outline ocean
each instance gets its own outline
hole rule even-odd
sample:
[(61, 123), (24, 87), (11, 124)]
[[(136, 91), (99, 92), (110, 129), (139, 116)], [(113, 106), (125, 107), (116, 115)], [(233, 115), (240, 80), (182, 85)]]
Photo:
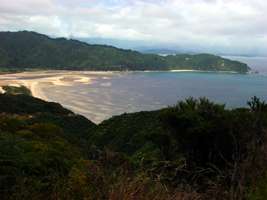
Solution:
[(248, 63), (253, 70), (259, 72), (256, 74), (244, 74), (224, 73), (202, 72), (132, 72), (110, 73), (99, 73), (93, 74), (90, 72), (46, 72), (42, 73), (34, 72), (24, 73), (13, 75), (0, 76), (0, 81), (9, 81), (15, 79), (21, 83), (32, 86), (39, 91), (37, 96), (49, 101), (58, 102), (67, 108), (79, 114), (83, 115), (94, 122), (98, 123), (115, 115), (117, 115), (145, 110), (153, 110), (177, 104), (176, 103), (189, 97), (206, 97), (215, 102), (226, 105), (226, 107), (231, 108), (246, 106), (248, 101), (251, 97), (256, 96), (263, 100), (267, 101), (267, 58), (243, 57), (230, 57), (231, 59), (238, 60)]
[(168, 106), (175, 105), (178, 101), (183, 100), (189, 97), (206, 97), (213, 101), (226, 105), (226, 107), (231, 108), (246, 106), (248, 101), (251, 97), (256, 96), (263, 100), (267, 101), (267, 58), (260, 58), (236, 57), (231, 59), (242, 61), (248, 63), (251, 68), (259, 72), (258, 74), (240, 74), (196, 72), (133, 72), (116, 74), (110, 77), (99, 77), (93, 80), (91, 84), (77, 84), (69, 86), (54, 86), (43, 89), (49, 100), (56, 101), (61, 103), (72, 110), (85, 116), (93, 121), (98, 123), (113, 116), (124, 113), (135, 112), (145, 110), (153, 110), (162, 108)]

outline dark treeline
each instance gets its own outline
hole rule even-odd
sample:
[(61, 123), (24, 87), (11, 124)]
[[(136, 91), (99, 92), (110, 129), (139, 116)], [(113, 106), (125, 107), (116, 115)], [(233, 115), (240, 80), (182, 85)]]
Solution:
[(104, 199), (117, 200), (122, 199), (129, 200), (142, 199), (146, 200), (155, 199), (159, 200), (172, 199), (182, 200), (207, 199), (264, 199), (267, 192), (266, 186), (267, 182), (266, 171), (267, 165), (266, 152), (267, 105), (254, 96), (248, 103), (248, 107), (229, 110), (222, 105), (211, 102), (207, 99), (189, 99), (179, 102), (174, 106), (156, 111), (134, 113), (117, 116), (96, 125), (85, 118), (75, 114), (56, 103), (50, 103), (25, 95), (17, 95), (5, 94), (0, 96), (0, 193), (1, 199)]

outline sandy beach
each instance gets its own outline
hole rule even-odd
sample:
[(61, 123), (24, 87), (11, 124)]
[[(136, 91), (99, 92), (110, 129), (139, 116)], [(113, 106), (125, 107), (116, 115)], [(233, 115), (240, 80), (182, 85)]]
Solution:
[[(48, 85), (63, 86), (71, 86), (76, 83), (79, 84), (91, 84), (95, 79), (100, 78), (107, 80), (111, 78), (115, 74), (122, 74), (133, 73), (133, 71), (120, 72), (112, 71), (76, 71), (54, 70), (50, 70), (48, 71), (38, 71), (24, 72), (8, 74), (9, 73), (1, 74), (0, 77), (0, 93), (3, 93), (4, 91), (1, 86), (9, 85), (18, 86), (23, 85), (30, 89), (33, 96), (45, 100), (49, 101), (49, 100), (43, 91), (42, 88)], [(202, 72), (197, 70), (171, 70), (168, 72)], [(142, 71), (145, 72), (155, 72), (153, 71)], [(158, 71), (161, 72), (163, 71)]]
[(43, 71), (25, 72), (9, 74), (4, 74), (0, 75), (0, 93), (4, 93), (2, 86), (8, 85), (13, 86), (18, 86), (22, 85), (30, 89), (33, 96), (44, 100), (49, 101), (49, 100), (43, 91), (43, 87), (46, 87), (47, 85), (62, 86), (71, 86), (74, 84), (90, 84), (96, 79), (100, 77), (104, 79), (108, 79), (113, 76), (114, 72), (109, 72), (87, 71), (65, 71), (62, 70), (58, 71)]
[[(200, 97), (205, 96), (216, 99), (222, 102), (230, 101), (228, 92), (234, 91), (237, 96), (232, 98), (232, 105), (241, 105), (240, 99), (247, 99), (255, 94), (265, 97), (266, 92), (266, 88), (260, 88), (255, 91), (255, 87), (247, 89), (257, 82), (258, 78), (254, 80), (238, 74), (228, 76), (226, 72), (215, 72), (205, 73), (204, 71), (190, 70), (154, 71), (126, 71), (122, 72), (106, 71), (62, 71), (50, 70), (48, 71), (34, 71), (0, 75), (0, 92), (4, 92), (1, 86), (9, 85), (16, 86), (23, 85), (30, 89), (33, 96), (48, 101), (57, 102), (76, 113), (84, 116), (96, 123), (100, 123), (104, 120), (116, 115), (128, 112), (137, 112), (143, 110), (152, 110), (159, 109), (168, 105), (172, 105), (180, 99), (184, 99), (189, 96)], [(238, 81), (245, 78), (246, 85), (240, 89), (240, 85)], [(261, 85), (265, 84), (265, 79), (260, 81), (262, 81)], [(213, 96), (214, 93), (219, 94), (226, 94), (220, 95)], [(253, 94), (248, 94), (249, 90)], [(198, 87), (198, 89), (193, 88)]]

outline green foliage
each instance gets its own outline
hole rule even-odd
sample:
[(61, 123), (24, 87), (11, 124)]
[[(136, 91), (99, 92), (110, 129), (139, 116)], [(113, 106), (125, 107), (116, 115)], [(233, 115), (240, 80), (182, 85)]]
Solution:
[[(178, 186), (182, 184), (197, 185), (197, 189), (201, 191), (205, 191), (213, 184), (222, 184), (225, 190), (235, 191), (237, 193), (228, 195), (245, 195), (238, 193), (237, 185), (239, 184), (245, 187), (259, 174), (252, 175), (249, 171), (250, 167), (257, 168), (259, 173), (263, 173), (266, 170), (262, 145), (265, 144), (264, 139), (266, 134), (267, 122), (267, 115), (266, 104), (254, 97), (248, 104), (251, 108), (246, 108), (230, 110), (226, 110), (224, 105), (218, 105), (204, 98), (198, 99), (189, 98), (186, 101), (178, 102), (176, 106), (171, 107), (157, 111), (126, 114), (112, 118), (100, 124), (96, 130), (89, 138), (89, 144), (94, 144), (102, 148), (108, 147), (110, 149), (117, 152), (121, 152), (128, 155), (130, 161), (139, 169), (144, 169), (150, 176), (160, 180), (164, 183)], [(239, 181), (245, 181), (240, 184)], [(232, 187), (236, 189), (229, 189)]]
[(23, 86), (15, 87), (17, 86), (2, 86), (2, 88), (5, 92), (6, 94), (15, 95), (19, 94), (30, 95), (30, 96), (32, 95), (30, 90), (27, 87)]
[(91, 45), (74, 40), (69, 40), (62, 38), (52, 39), (44, 35), (32, 32), (23, 31), (21, 32), (0, 32), (0, 67), (12, 69), (31, 69), (35, 68), (40, 69), (61, 69), (84, 70), (157, 70), (180, 69), (191, 69), (215, 71), (233, 71), (242, 73), (246, 72), (250, 69), (246, 64), (222, 58), (221, 57), (207, 54), (191, 55), (185, 54), (166, 57), (152, 54), (142, 54), (136, 51), (126, 50), (104, 45)]
[(0, 191), (1, 199), (129, 199), (174, 199), (264, 199), (266, 187), (267, 145), (266, 139), (267, 119), (267, 105), (254, 96), (248, 103), (249, 107), (230, 110), (225, 109), (224, 105), (215, 104), (204, 98), (198, 99), (190, 98), (184, 101), (179, 102), (174, 106), (156, 111), (134, 113), (117, 116), (105, 121), (97, 126), (88, 120), (65, 109), (58, 104), (50, 103), (25, 95), (6, 95), (0, 95)]
[(0, 187), (1, 199), (47, 199), (46, 196), (52, 199), (51, 194), (54, 194), (58, 188), (72, 172), (73, 168), (83, 168), (86, 152), (84, 145), (86, 141), (85, 137), (95, 126), (92, 122), (65, 109), (58, 104), (46, 102), (27, 95), (13, 95), (5, 94), (0, 96), (0, 108), (1, 110), (0, 121)]
[(265, 200), (267, 195), (267, 178), (265, 174), (262, 178), (261, 176), (260, 178), (256, 184), (256, 186), (255, 187), (250, 189), (247, 197), (248, 200)]
[(177, 67), (178, 69), (181, 68), (191, 69), (196, 70), (219, 71), (232, 71), (244, 73), (248, 71), (250, 69), (249, 68), (246, 64), (235, 61), (234, 61), (217, 56), (209, 54), (199, 54), (195, 55), (183, 54), (179, 54), (177, 55), (172, 56), (174, 55), (167, 56), (166, 60), (167, 60), (169, 66)]

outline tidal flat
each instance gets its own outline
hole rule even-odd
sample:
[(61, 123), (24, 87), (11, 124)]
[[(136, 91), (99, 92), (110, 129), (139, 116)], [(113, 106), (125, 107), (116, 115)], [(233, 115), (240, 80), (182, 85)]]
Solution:
[(206, 97), (218, 103), (226, 104), (227, 108), (232, 108), (246, 106), (246, 102), (253, 96), (257, 96), (263, 100), (267, 100), (267, 76), (260, 74), (238, 74), (224, 73), (198, 72), (194, 71), (166, 72), (104, 72), (82, 71), (59, 71), (51, 70), (49, 71), (42, 71), (26, 72), (0, 75), (0, 86), (9, 85), (17, 86), (23, 85), (30, 89), (33, 96), (48, 101), (57, 102), (76, 113), (83, 115), (94, 122), (99, 123), (115, 115), (119, 115), (125, 113), (154, 110), (176, 104), (177, 101), (185, 99), (189, 97)]

